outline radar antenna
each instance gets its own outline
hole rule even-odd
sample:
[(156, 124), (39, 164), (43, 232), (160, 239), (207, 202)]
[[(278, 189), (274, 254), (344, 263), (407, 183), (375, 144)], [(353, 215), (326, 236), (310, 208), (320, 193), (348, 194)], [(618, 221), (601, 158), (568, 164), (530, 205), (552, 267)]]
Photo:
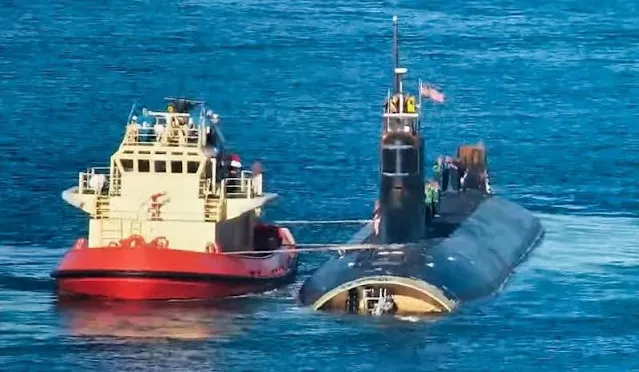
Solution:
[(402, 79), (402, 75), (406, 73), (406, 69), (399, 67), (399, 47), (398, 42), (399, 36), (398, 17), (395, 15), (392, 20), (393, 20), (393, 43), (392, 47), (393, 59), (393, 72), (394, 76), (393, 89), (393, 94), (402, 92), (402, 85), (401, 87)]
[(164, 99), (170, 103), (178, 113), (187, 113), (191, 111), (195, 106), (200, 105), (204, 106), (205, 102), (201, 100), (196, 100), (187, 98), (173, 97), (165, 97)]
[(397, 23), (397, 16), (393, 16), (393, 93), (399, 93), (399, 77), (395, 72), (399, 66), (399, 47), (398, 43), (399, 33), (399, 26)]

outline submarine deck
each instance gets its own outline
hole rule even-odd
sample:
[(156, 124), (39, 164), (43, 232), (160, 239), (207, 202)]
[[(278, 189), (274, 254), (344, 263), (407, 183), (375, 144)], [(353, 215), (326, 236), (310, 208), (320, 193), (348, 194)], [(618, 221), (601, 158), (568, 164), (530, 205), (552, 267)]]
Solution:
[[(453, 191), (448, 191), (442, 195), (439, 205), (438, 216), (433, 218), (427, 223), (424, 240), (421, 247), (426, 248), (437, 244), (451, 235), (486, 199), (492, 196), (475, 189), (463, 192)], [(374, 244), (383, 244), (379, 237), (373, 234), (371, 229), (366, 238), (359, 242)]]
[[(525, 209), (509, 201), (478, 190), (469, 189), (464, 192), (448, 192), (442, 195), (439, 205), (439, 215), (428, 222), (424, 239), (414, 243), (390, 245), (385, 249), (373, 249), (347, 253), (324, 264), (305, 282), (300, 291), (300, 300), (317, 310), (350, 311), (346, 308), (370, 311), (372, 307), (361, 303), (368, 301), (379, 303), (384, 296), (391, 295), (399, 313), (432, 313), (452, 311), (459, 303), (475, 299), (492, 293), (502, 285), (513, 269), (538, 242), (543, 234), (543, 229), (538, 219)], [(384, 244), (374, 232), (370, 223), (353, 237), (349, 243)], [(352, 298), (357, 298), (360, 304), (354, 306)]]

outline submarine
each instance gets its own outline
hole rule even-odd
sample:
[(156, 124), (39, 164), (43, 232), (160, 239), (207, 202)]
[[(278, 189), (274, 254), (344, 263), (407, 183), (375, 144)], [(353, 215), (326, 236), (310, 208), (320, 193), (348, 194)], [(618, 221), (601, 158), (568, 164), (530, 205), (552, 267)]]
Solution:
[[(522, 206), (492, 193), (488, 179), (486, 150), (483, 145), (463, 145), (458, 148), (454, 161), (447, 161), (433, 184), (425, 180), (425, 143), (420, 122), (424, 87), (419, 83), (418, 100), (403, 88), (403, 77), (408, 70), (399, 66), (398, 24), (396, 15), (393, 19), (393, 86), (387, 96), (382, 117), (380, 145), (380, 176), (379, 193), (373, 220), (356, 233), (347, 244), (370, 244), (372, 248), (344, 251), (319, 267), (303, 284), (299, 291), (301, 305), (320, 311), (348, 313), (366, 315), (433, 315), (453, 312), (462, 304), (495, 294), (504, 284), (513, 271), (543, 239), (545, 231), (539, 219)], [(427, 186), (438, 188), (436, 196), (427, 204), (426, 200)]]

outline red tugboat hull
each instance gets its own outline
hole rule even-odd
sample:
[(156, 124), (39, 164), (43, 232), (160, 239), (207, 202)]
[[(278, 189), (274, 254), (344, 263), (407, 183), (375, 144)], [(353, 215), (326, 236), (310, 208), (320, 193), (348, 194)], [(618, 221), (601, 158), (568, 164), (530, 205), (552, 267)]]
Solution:
[(292, 280), (297, 270), (297, 254), (293, 247), (294, 241), (287, 229), (279, 228), (283, 243), (291, 252), (262, 252), (261, 257), (257, 255), (233, 255), (214, 253), (204, 253), (158, 247), (150, 242), (133, 247), (110, 247), (86, 248), (83, 238), (64, 256), (59, 266), (51, 275), (56, 281), (59, 296), (92, 297), (119, 300), (202, 300), (229, 297), (265, 291), (273, 288)]

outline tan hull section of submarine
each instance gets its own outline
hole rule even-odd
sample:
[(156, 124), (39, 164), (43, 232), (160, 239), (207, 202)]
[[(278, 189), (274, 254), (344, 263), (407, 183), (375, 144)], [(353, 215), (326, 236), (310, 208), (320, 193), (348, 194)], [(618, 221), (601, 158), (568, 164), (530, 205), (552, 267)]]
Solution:
[(394, 313), (400, 315), (445, 313), (453, 311), (459, 304), (448, 298), (437, 288), (421, 280), (391, 276), (370, 276), (345, 283), (324, 294), (311, 306), (315, 310), (342, 312), (348, 307), (349, 291), (355, 288), (357, 292), (357, 303), (355, 307), (360, 314), (371, 314), (375, 306), (383, 296), (390, 296), (395, 307)]

